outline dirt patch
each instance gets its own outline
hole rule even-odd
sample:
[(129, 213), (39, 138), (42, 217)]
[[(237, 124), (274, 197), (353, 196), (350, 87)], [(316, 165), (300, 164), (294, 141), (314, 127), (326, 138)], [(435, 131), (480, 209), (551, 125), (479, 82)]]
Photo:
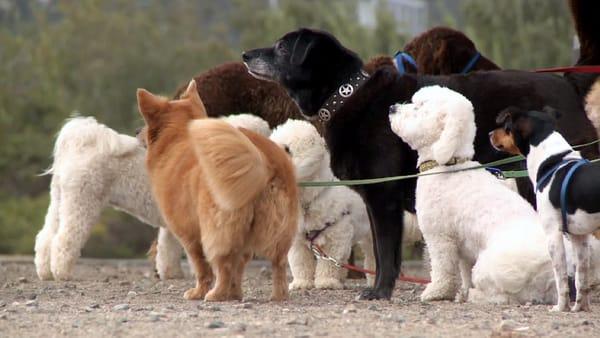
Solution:
[(77, 264), (74, 282), (42, 282), (37, 280), (31, 257), (0, 257), (0, 337), (41, 337), (64, 336), (74, 337), (119, 336), (154, 337), (242, 336), (303, 337), (318, 336), (345, 337), (349, 336), (370, 337), (394, 336), (413, 337), (443, 336), (447, 337), (518, 336), (572, 336), (589, 337), (599, 334), (600, 310), (596, 304), (600, 300), (597, 293), (593, 299), (593, 313), (549, 313), (549, 306), (506, 306), (459, 304), (451, 302), (421, 303), (418, 298), (423, 287), (405, 283), (399, 284), (391, 301), (356, 301), (355, 298), (365, 280), (350, 280), (348, 290), (317, 290), (292, 292), (290, 301), (279, 303), (267, 302), (270, 292), (270, 269), (265, 262), (255, 261), (248, 267), (244, 280), (245, 301), (241, 302), (207, 303), (200, 301), (187, 301), (182, 298), (183, 291), (192, 286), (192, 279), (161, 281), (156, 279), (149, 263), (143, 260), (102, 260), (82, 259)]

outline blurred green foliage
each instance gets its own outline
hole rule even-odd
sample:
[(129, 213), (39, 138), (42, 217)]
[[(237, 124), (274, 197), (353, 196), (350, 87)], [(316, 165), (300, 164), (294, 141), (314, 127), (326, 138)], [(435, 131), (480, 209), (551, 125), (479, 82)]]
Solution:
[[(50, 165), (53, 137), (65, 119), (75, 112), (93, 117), (121, 132), (130, 133), (142, 123), (136, 110), (135, 89), (141, 87), (170, 96), (179, 85), (198, 73), (223, 62), (239, 60), (242, 50), (271, 44), (284, 33), (302, 26), (328, 30), (365, 59), (378, 54), (391, 54), (404, 45), (408, 37), (396, 33), (401, 27), (386, 9), (385, 0), (381, 0), (376, 7), (377, 26), (370, 28), (359, 25), (357, 16), (358, 0), (279, 0), (277, 6), (269, 6), (269, 0), (181, 1), (153, 0), (108, 0), (50, 1), (47, 6), (36, 0), (0, 0), (0, 254), (15, 253), (32, 254), (35, 235), (42, 225), (48, 202), (49, 176), (36, 176)], [(444, 23), (462, 30), (472, 37), (480, 50), (503, 67), (523, 69), (545, 66), (570, 64), (572, 24), (563, 0), (453, 0), (449, 1), (429, 0), (430, 9), (435, 9), (437, 20), (434, 24)], [(142, 255), (154, 234), (152, 229), (122, 213), (106, 211), (96, 227), (83, 255), (100, 257), (128, 257)]]
[[(380, 24), (372, 29), (357, 25), (356, 0), (314, 1), (281, 0), (278, 7), (270, 7), (267, 0), (194, 1), (138, 0), (101, 0), (53, 1), (51, 5), (42, 5), (35, 0), (0, 1), (0, 254), (12, 253), (31, 254), (36, 233), (42, 227), (48, 201), (49, 176), (36, 176), (50, 165), (53, 138), (65, 119), (75, 112), (94, 116), (100, 121), (121, 132), (130, 133), (142, 123), (136, 110), (135, 89), (141, 87), (170, 96), (179, 85), (203, 70), (227, 61), (237, 61), (244, 49), (271, 44), (280, 35), (299, 26), (315, 27), (330, 31), (365, 58), (379, 53), (391, 53), (404, 44), (407, 38), (394, 32), (394, 19), (380, 7), (377, 12)], [(84, 255), (100, 257), (121, 257), (138, 256), (144, 253), (154, 233), (152, 229), (121, 213), (105, 211), (84, 251)]]

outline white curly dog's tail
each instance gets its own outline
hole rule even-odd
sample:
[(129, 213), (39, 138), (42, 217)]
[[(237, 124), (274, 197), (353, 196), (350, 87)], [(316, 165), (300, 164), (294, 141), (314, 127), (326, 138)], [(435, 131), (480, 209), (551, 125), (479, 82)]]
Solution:
[(119, 134), (115, 131), (97, 122), (95, 118), (91, 117), (75, 117), (68, 119), (57, 135), (53, 153), (54, 163), (39, 176), (52, 174), (57, 166), (61, 164), (62, 160), (72, 153), (85, 154), (85, 148), (94, 149), (90, 153), (99, 154), (108, 154), (118, 156), (127, 154), (135, 150), (139, 145), (137, 139), (133, 137)]

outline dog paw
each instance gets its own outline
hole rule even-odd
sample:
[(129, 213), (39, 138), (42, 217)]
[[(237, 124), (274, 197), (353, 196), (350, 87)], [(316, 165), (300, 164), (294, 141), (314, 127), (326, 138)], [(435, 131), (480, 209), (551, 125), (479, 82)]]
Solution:
[(548, 311), (553, 312), (568, 312), (569, 310), (569, 309), (568, 305), (557, 305), (559, 304), (555, 305)]
[(319, 289), (343, 289), (343, 285), (338, 279), (332, 278), (319, 278), (315, 280), (315, 287)]
[(230, 295), (226, 294), (227, 293), (217, 292), (217, 291), (213, 289), (208, 292), (204, 298), (204, 300), (208, 302), (225, 301), (230, 300)]
[(443, 289), (432, 284), (429, 284), (421, 294), (421, 302), (437, 301), (448, 300), (452, 301), (455, 297), (455, 294), (452, 294)]
[(166, 269), (163, 271), (158, 271), (159, 276), (161, 280), (174, 279), (182, 279), (184, 278), (184, 274), (182, 269), (180, 267), (176, 268), (172, 268)]
[(468, 301), (469, 297), (469, 290), (467, 289), (461, 289), (456, 295), (455, 299), (454, 301), (458, 303), (463, 303)]
[(54, 279), (53, 275), (49, 267), (47, 268), (40, 268), (36, 270), (39, 279), (43, 281), (47, 281), (52, 280)]
[(368, 288), (366, 289), (365, 289), (359, 294), (358, 299), (361, 300), (370, 300), (391, 299), (392, 289), (382, 288)]
[(571, 308), (571, 312), (580, 312), (584, 311), (586, 312), (590, 311), (590, 307), (588, 299), (584, 301), (580, 301), (575, 303), (573, 307)]
[(312, 289), (314, 286), (312, 281), (304, 279), (294, 279), (289, 285), (289, 290), (291, 290)]
[(183, 297), (188, 300), (201, 300), (204, 298), (205, 292), (198, 288), (191, 288), (184, 292), (184, 293)]

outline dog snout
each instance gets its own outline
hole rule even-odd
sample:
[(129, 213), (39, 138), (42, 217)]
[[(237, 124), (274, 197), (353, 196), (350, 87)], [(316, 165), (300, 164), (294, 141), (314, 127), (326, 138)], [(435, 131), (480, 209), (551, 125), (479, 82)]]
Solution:
[(249, 54), (247, 52), (243, 52), (242, 55), (242, 59), (244, 62), (248, 62), (251, 58)]

